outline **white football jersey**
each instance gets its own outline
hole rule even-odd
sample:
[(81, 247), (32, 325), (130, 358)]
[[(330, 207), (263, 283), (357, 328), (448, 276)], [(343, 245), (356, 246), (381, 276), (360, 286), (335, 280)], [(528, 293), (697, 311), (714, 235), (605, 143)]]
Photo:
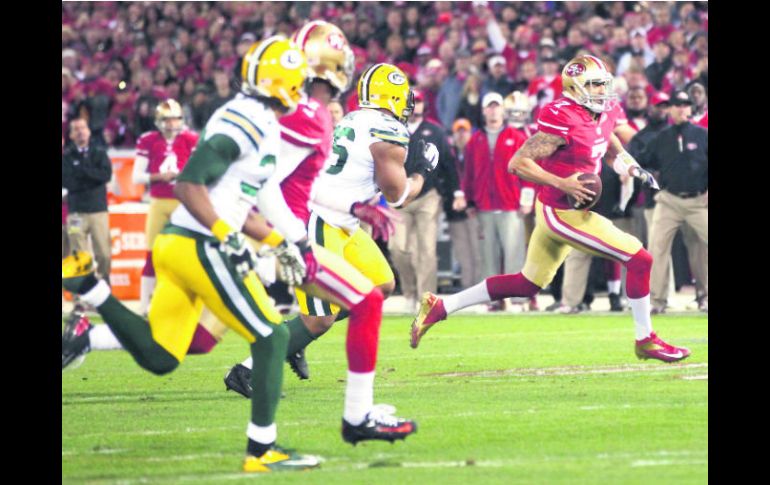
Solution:
[[(313, 189), (320, 197), (326, 200), (333, 198), (339, 201), (341, 206), (349, 207), (356, 202), (364, 202), (370, 200), (380, 192), (374, 178), (374, 161), (369, 148), (371, 144), (384, 141), (393, 143), (407, 148), (409, 143), (409, 134), (405, 126), (395, 118), (377, 110), (363, 108), (347, 114), (336, 126), (333, 136), (332, 153), (326, 164), (327, 168), (315, 182)], [(343, 212), (311, 202), (311, 210), (329, 224), (352, 231), (358, 227), (359, 219), (348, 212)]]
[[(240, 150), (239, 158), (230, 164), (223, 175), (208, 186), (210, 199), (218, 216), (238, 231), (242, 228), (252, 208), (257, 206), (257, 194), (262, 187), (275, 171), (277, 154), (280, 143), (280, 127), (273, 111), (254, 99), (239, 93), (235, 98), (229, 101), (217, 110), (208, 121), (201, 135), (201, 140), (207, 140), (216, 134), (225, 135), (236, 142)], [(182, 204), (171, 214), (171, 223), (207, 235), (212, 235), (211, 231), (198, 222)]]

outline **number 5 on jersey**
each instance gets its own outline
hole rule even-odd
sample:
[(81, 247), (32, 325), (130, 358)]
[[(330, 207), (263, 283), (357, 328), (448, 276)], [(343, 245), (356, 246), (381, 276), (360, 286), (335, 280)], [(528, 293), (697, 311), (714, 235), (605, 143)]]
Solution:
[(355, 132), (353, 128), (347, 127), (339, 126), (334, 129), (332, 151), (337, 158), (333, 165), (327, 169), (327, 173), (332, 174), (337, 174), (342, 170), (348, 158), (348, 152), (346, 147), (342, 143), (344, 140), (355, 141)]

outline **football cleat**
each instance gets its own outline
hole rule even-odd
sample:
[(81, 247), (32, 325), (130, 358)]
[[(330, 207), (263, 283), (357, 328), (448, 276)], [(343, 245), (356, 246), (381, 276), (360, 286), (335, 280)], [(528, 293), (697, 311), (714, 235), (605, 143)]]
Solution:
[(304, 380), (309, 379), (309, 371), (308, 364), (305, 357), (305, 349), (303, 348), (295, 353), (287, 357), (286, 360), (289, 364), (293, 372), (297, 375), (300, 380)]
[(300, 471), (318, 467), (321, 462), (320, 457), (309, 455), (302, 455), (290, 450), (284, 449), (274, 444), (271, 448), (259, 457), (251, 455), (247, 455), (243, 464), (243, 471), (251, 473), (266, 473), (280, 471)]
[(78, 366), (86, 356), (84, 355), (90, 351), (90, 340), (88, 335), (93, 326), (84, 313), (82, 307), (76, 306), (67, 321), (63, 330), (62, 337), (62, 371), (77, 359), (79, 359)]
[(371, 411), (367, 414), (362, 423), (356, 426), (350, 424), (343, 417), (342, 424), (342, 436), (343, 440), (354, 445), (361, 441), (370, 440), (381, 440), (393, 442), (398, 439), (404, 440), (408, 435), (417, 432), (417, 423), (413, 421), (392, 416), (396, 409), (392, 406), (384, 404), (379, 405), (375, 405)]
[(77, 294), (82, 294), (94, 287), (97, 282), (93, 265), (93, 259), (90, 253), (83, 251), (73, 251), (72, 255), (62, 259), (62, 287), (68, 291)]
[(430, 327), (439, 321), (444, 320), (447, 316), (446, 312), (443, 305), (443, 301), (437, 296), (429, 292), (424, 293), (420, 302), (419, 310), (418, 314), (413, 321), (411, 327), (410, 347), (417, 348), (420, 340)]
[(643, 360), (650, 359), (657, 359), (666, 362), (676, 362), (687, 357), (692, 353), (689, 349), (682, 347), (676, 347), (669, 344), (658, 338), (654, 331), (647, 338), (636, 341), (635, 351), (638, 358)]
[(225, 376), (224, 380), (227, 390), (232, 390), (249, 399), (252, 397), (253, 390), (251, 384), (251, 370), (240, 363), (232, 367)]

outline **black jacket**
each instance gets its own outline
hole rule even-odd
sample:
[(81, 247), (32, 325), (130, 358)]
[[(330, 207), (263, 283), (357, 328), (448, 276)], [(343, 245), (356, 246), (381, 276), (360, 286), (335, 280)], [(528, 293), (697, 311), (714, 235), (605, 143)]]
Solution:
[(81, 153), (74, 144), (68, 145), (62, 157), (62, 187), (68, 190), (68, 211), (73, 212), (93, 213), (107, 211), (107, 195), (106, 184), (110, 181), (112, 174), (112, 165), (105, 148), (91, 142), (85, 154)]
[[(665, 120), (657, 122), (649, 121), (647, 125), (641, 130), (635, 134), (628, 144), (627, 149), (628, 153), (633, 157), (646, 169), (644, 161), (643, 154), (651, 140), (657, 136), (661, 131), (669, 126)], [(645, 208), (652, 208), (656, 205), (653, 197), (656, 191), (648, 187), (642, 187), (641, 190), (645, 195)], [(628, 205), (631, 206), (638, 195), (638, 193), (635, 189), (635, 193)], [(635, 188), (641, 185), (639, 180), (635, 178)]]
[(708, 130), (688, 122), (667, 127), (654, 138), (649, 143), (639, 162), (643, 167), (647, 167), (660, 173), (658, 181), (662, 189), (674, 194), (687, 193), (691, 194), (706, 191), (708, 187)]
[(424, 120), (410, 137), (409, 147), (405, 167), (407, 175), (414, 173), (417, 162), (417, 157), (423, 155), (418, 153), (417, 146), (418, 141), (422, 140), (426, 143), (434, 143), (439, 153), (439, 162), (433, 174), (426, 179), (418, 198), (422, 196), (435, 187), (443, 198), (445, 205), (448, 199), (450, 207), (454, 196), (454, 192), (459, 189), (459, 181), (454, 154), (450, 148), (445, 130), (439, 125), (430, 121)]

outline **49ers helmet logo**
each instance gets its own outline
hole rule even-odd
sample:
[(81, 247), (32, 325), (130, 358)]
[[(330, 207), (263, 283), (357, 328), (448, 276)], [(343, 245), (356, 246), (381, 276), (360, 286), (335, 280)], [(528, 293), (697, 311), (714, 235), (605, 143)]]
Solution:
[(345, 40), (338, 32), (333, 32), (328, 35), (327, 41), (331, 47), (337, 50), (342, 50), (345, 44)]
[(570, 65), (569, 65), (566, 70), (566, 74), (571, 77), (579, 76), (581, 74), (586, 71), (586, 67), (582, 64), (578, 63), (574, 63)]

